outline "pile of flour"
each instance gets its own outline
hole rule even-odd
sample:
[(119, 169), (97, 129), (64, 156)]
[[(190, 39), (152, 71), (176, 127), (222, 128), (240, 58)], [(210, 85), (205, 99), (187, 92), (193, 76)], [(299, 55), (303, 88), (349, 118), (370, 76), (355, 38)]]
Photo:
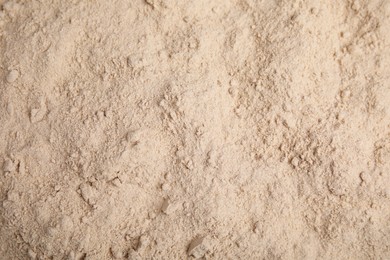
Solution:
[(0, 259), (241, 259), (390, 259), (390, 0), (199, 0), (195, 1), (171, 0), (68, 0), (0, 0)]

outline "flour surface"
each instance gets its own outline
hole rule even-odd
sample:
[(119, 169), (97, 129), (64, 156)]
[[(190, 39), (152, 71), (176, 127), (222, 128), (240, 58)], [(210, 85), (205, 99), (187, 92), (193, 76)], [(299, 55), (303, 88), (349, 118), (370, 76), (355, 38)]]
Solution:
[(80, 260), (143, 259), (390, 259), (390, 0), (384, 0), (110, 0), (0, 0), (0, 260), (27, 259)]

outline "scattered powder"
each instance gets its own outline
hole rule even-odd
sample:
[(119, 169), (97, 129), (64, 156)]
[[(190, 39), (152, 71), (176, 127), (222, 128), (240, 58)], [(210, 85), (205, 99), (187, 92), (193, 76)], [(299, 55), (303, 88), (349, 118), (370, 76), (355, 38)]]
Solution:
[(0, 0), (0, 207), (0, 259), (258, 259), (390, 259), (390, 0), (215, 0), (181, 1), (177, 0), (91, 1), (38, 1)]

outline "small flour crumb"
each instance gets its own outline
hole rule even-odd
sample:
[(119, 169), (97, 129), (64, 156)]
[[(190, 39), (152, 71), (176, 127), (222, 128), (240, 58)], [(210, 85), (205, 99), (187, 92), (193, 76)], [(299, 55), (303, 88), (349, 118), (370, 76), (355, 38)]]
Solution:
[(10, 159), (6, 159), (3, 164), (3, 171), (7, 173), (9, 172), (13, 172), (16, 168), (14, 162)]
[(11, 70), (7, 75), (6, 80), (8, 83), (12, 83), (16, 81), (17, 80), (19, 76), (19, 72), (16, 70)]
[(197, 259), (204, 257), (204, 256), (209, 249), (208, 247), (207, 240), (205, 237), (201, 237), (194, 239), (190, 244), (187, 251), (189, 256), (193, 256), (196, 260)]

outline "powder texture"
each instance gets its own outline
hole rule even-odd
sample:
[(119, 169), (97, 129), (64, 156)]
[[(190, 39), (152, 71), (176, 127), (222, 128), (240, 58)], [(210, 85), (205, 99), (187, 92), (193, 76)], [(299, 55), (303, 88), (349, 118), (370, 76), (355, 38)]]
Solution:
[(0, 259), (66, 259), (70, 260), (139, 259), (390, 259), (390, 1), (386, 0), (132, 0), (28, 0), (0, 0)]

